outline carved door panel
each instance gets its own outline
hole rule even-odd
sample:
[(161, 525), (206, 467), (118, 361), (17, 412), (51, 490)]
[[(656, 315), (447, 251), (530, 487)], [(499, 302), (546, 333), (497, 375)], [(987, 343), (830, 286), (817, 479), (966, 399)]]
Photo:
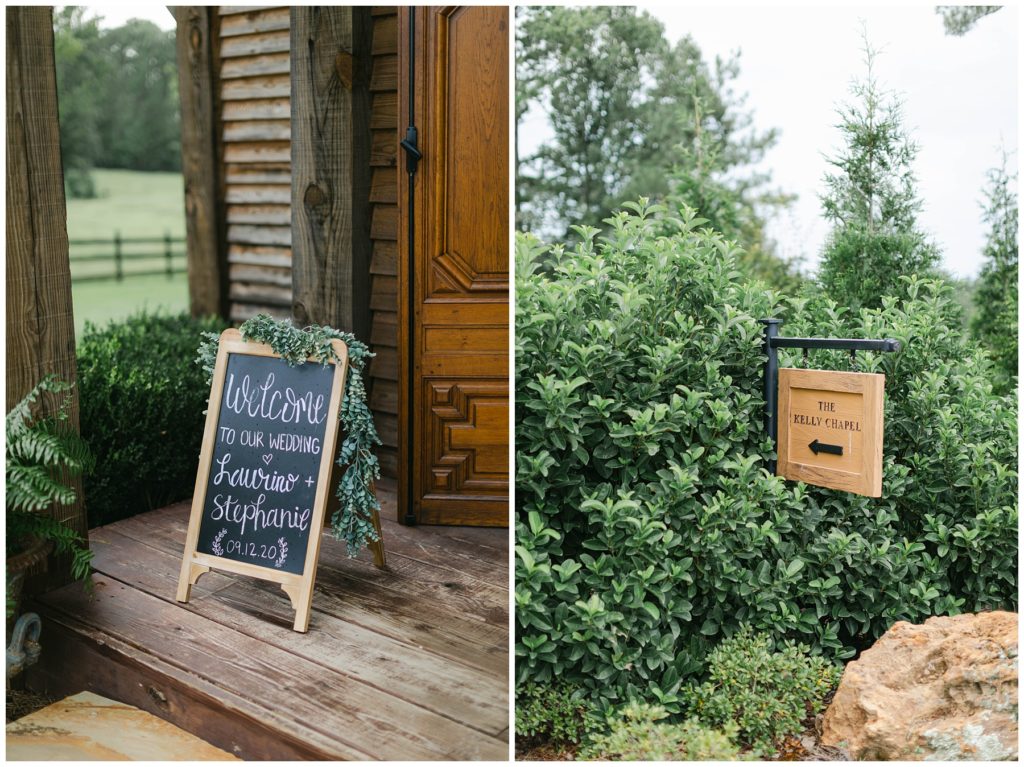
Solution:
[(414, 225), (410, 254), (408, 165), (400, 167), (399, 285), (400, 431), (400, 519), (409, 522), (508, 526), (509, 474), (509, 328), (508, 7), (403, 8), (399, 33), (399, 124), (403, 137), (409, 122), (409, 90), (421, 154), (411, 193)]

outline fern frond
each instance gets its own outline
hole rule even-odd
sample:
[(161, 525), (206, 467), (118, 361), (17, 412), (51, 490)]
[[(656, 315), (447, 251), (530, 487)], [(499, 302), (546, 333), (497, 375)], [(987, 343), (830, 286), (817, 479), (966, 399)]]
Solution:
[(8, 515), (9, 538), (23, 539), (32, 536), (53, 542), (57, 552), (71, 555), (71, 573), (76, 580), (83, 580), (89, 575), (93, 552), (88, 549), (82, 536), (65, 523), (42, 515), (30, 513), (13, 513)]
[(28, 431), (14, 439), (10, 439), (8, 445), (8, 453), (12, 458), (31, 463), (35, 463), (45, 466), (54, 466), (59, 464), (64, 457), (62, 441), (59, 436), (40, 429), (36, 431)]
[(76, 495), (73, 489), (54, 480), (48, 469), (38, 465), (29, 466), (8, 464), (6, 473), (7, 499), (6, 506), (8, 510), (19, 511), (41, 512), (55, 503), (62, 504), (69, 504), (74, 502)]
[[(76, 491), (65, 483), (67, 477), (76, 476), (92, 468), (94, 461), (86, 443), (66, 424), (71, 398), (66, 394), (72, 386), (48, 375), (8, 412), (5, 423), (7, 433), (5, 474), (8, 547), (16, 545), (30, 535), (54, 542), (57, 551), (72, 555), (71, 568), (75, 578), (83, 578), (88, 575), (92, 555), (81, 536), (64, 523), (42, 513), (55, 505), (73, 504), (77, 496)], [(33, 411), (42, 393), (65, 394), (58, 402), (54, 414), (38, 419)]]

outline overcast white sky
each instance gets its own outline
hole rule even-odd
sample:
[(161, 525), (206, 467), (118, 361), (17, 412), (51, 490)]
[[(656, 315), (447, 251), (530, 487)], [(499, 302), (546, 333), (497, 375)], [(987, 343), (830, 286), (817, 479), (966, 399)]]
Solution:
[(85, 5), (89, 16), (100, 16), (103, 20), (100, 26), (112, 28), (119, 27), (132, 18), (138, 18), (151, 21), (163, 30), (169, 30), (175, 27), (174, 19), (166, 5), (142, 2), (131, 3), (102, 3)]
[[(745, 94), (757, 128), (779, 127), (781, 136), (760, 167), (771, 170), (776, 187), (799, 196), (788, 215), (774, 222), (769, 231), (785, 257), (805, 255), (807, 267), (816, 265), (828, 227), (821, 219), (819, 198), (827, 165), (823, 155), (840, 145), (834, 105), (848, 97), (851, 80), (864, 72), (860, 31), (862, 18), (873, 46), (883, 51), (875, 67), (881, 85), (903, 96), (905, 121), (920, 146), (916, 167), (924, 207), (918, 221), (942, 249), (945, 269), (959, 276), (977, 276), (985, 233), (979, 210), (986, 170), (999, 162), (1000, 146), (1017, 151), (1018, 9), (1010, 6), (982, 20), (965, 37), (947, 37), (932, 6), (907, 7), (684, 7), (649, 6), (651, 13), (663, 21), (670, 41), (690, 33), (708, 59), (740, 49), (741, 72), (733, 90)], [(544, 119), (533, 116), (520, 130), (521, 151), (528, 154), (548, 133)]]

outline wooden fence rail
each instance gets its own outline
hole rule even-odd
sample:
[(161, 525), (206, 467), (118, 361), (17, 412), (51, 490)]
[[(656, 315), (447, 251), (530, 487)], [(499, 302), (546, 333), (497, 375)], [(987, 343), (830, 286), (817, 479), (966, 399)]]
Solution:
[[(183, 245), (186, 241), (184, 237), (172, 237), (168, 232), (161, 237), (123, 237), (116, 231), (112, 239), (81, 239), (69, 240), (70, 264), (94, 262), (113, 262), (114, 272), (79, 274), (72, 272), (71, 283), (114, 279), (119, 282), (128, 277), (135, 277), (165, 275), (170, 279), (176, 274), (186, 273), (185, 261), (187, 251), (174, 249), (174, 245)], [(163, 259), (163, 266), (157, 269), (125, 270), (125, 262), (143, 260), (154, 261)], [(113, 253), (98, 253), (76, 254), (75, 247), (113, 245)], [(144, 248), (125, 252), (124, 245), (134, 246), (163, 245), (162, 249), (156, 249), (151, 252), (144, 252)], [(176, 265), (175, 259), (181, 259), (180, 265)]]

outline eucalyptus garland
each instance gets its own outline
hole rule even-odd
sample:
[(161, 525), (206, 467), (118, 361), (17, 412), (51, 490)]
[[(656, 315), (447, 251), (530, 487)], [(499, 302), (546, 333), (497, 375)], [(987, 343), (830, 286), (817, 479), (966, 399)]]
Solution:
[[(346, 468), (335, 492), (341, 504), (331, 521), (331, 531), (335, 537), (346, 542), (349, 556), (356, 556), (367, 541), (376, 541), (378, 537), (370, 515), (381, 508), (372, 488), (373, 481), (380, 478), (379, 463), (374, 451), (375, 446), (381, 444), (367, 402), (363, 376), (368, 360), (374, 356), (366, 345), (351, 334), (326, 326), (311, 325), (305, 328), (297, 328), (288, 320), (277, 320), (265, 314), (259, 314), (244, 322), (239, 329), (244, 340), (267, 344), (290, 365), (304, 364), (310, 357), (326, 365), (338, 359), (331, 345), (331, 340), (340, 339), (348, 346), (349, 363), (340, 415), (344, 433), (337, 464)], [(197, 361), (207, 373), (208, 382), (212, 380), (219, 341), (217, 333), (203, 333), (205, 339), (199, 347)]]

